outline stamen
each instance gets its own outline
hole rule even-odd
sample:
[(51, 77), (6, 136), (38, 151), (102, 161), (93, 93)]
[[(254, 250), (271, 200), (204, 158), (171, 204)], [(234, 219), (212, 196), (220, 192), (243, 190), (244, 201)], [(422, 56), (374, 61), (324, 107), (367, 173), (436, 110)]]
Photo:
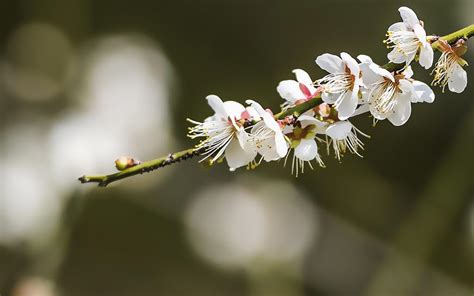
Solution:
[(445, 50), (441, 55), (434, 68), (430, 75), (434, 74), (434, 78), (431, 85), (436, 86), (442, 86), (442, 92), (444, 92), (445, 88), (448, 83), (450, 77), (455, 67), (458, 62), (459, 58), (452, 50)]
[(188, 137), (193, 139), (198, 138), (206, 138), (198, 144), (196, 148), (206, 150), (203, 154), (204, 158), (199, 161), (201, 162), (209, 158), (212, 157), (210, 161), (212, 163), (219, 159), (224, 153), (228, 146), (235, 137), (237, 131), (233, 124), (224, 120), (212, 120), (200, 122), (189, 119), (186, 120), (196, 125), (188, 129)]
[(374, 108), (376, 112), (386, 117), (391, 113), (397, 102), (396, 98), (396, 94), (400, 91), (398, 87), (398, 84), (391, 81), (387, 79), (385, 79), (378, 83), (374, 84), (372, 89), (369, 94), (369, 104)]
[[(387, 39), (383, 42), (387, 44), (387, 48), (394, 49), (408, 58), (414, 58), (419, 49), (421, 45), (421, 42), (413, 31), (405, 31), (391, 31), (387, 32)], [(412, 61), (407, 60), (407, 64)]]
[(349, 73), (338, 73), (336, 74), (329, 74), (322, 78), (316, 81), (316, 85), (323, 87), (323, 91), (329, 93), (343, 93), (352, 88), (354, 81), (354, 76)]
[[(294, 149), (289, 149), (285, 158), (284, 163), (284, 167), (286, 167), (287, 162), (288, 158), (292, 151), (293, 151), (292, 161), (291, 166), (291, 174), (298, 178), (300, 172), (303, 175), (305, 166), (307, 163), (311, 170), (315, 170), (311, 162), (313, 161), (306, 161), (299, 159), (296, 155), (294, 151)], [(324, 168), (326, 166), (325, 165), (320, 156), (317, 152), (315, 159), (319, 166)]]
[(347, 150), (351, 153), (356, 155), (362, 158), (363, 156), (357, 151), (360, 149), (364, 150), (364, 143), (358, 138), (357, 134), (360, 134), (366, 138), (370, 138), (370, 136), (357, 129), (354, 125), (351, 130), (344, 139), (340, 140), (334, 140), (331, 137), (327, 143), (327, 151), (329, 156), (330, 149), (331, 145), (335, 154), (335, 158), (341, 161), (341, 157), (347, 152)]

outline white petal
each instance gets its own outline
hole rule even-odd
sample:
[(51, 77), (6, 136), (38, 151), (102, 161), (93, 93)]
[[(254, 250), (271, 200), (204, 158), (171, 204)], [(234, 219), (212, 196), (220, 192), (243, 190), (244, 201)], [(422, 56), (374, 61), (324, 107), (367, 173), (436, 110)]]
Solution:
[(344, 120), (352, 116), (354, 113), (357, 107), (358, 103), (358, 99), (357, 92), (355, 91), (349, 91), (347, 92), (346, 92), (341, 100), (341, 102), (338, 106), (338, 115), (339, 119)]
[(362, 88), (360, 92), (361, 92), (361, 97), (359, 99), (359, 104), (365, 104), (369, 102), (371, 89), (367, 88)]
[(298, 117), (298, 121), (301, 123), (301, 127), (304, 128), (305, 128), (309, 125), (317, 125), (315, 126), (323, 125), (323, 123), (315, 118), (311, 116), (307, 115), (302, 115)]
[(299, 145), (295, 148), (294, 152), (296, 157), (304, 161), (310, 161), (316, 158), (318, 151), (317, 142), (313, 139), (302, 139)]
[(286, 141), (284, 137), (282, 132), (279, 132), (275, 134), (275, 139), (276, 151), (280, 158), (284, 157), (287, 153), (288, 149), (288, 146)]
[(246, 106), (246, 111), (247, 111), (250, 117), (250, 118), (254, 119), (252, 118), (260, 118), (260, 115), (259, 114), (253, 107), (249, 106), (247, 108)]
[(356, 110), (352, 116), (357, 116), (367, 112), (369, 112), (369, 105), (367, 104), (363, 104), (365, 105), (362, 105), (358, 108)]
[(380, 76), (373, 71), (372, 70), (369, 66), (368, 64), (361, 64), (360, 66), (362, 74), (362, 78), (365, 85), (368, 86), (369, 86), (375, 83), (380, 80)]
[(416, 24), (413, 28), (413, 30), (415, 34), (418, 39), (423, 45), (423, 46), (427, 44), (426, 33), (426, 32), (423, 27), (419, 24)]
[(358, 55), (357, 58), (363, 63), (369, 63), (367, 64), (373, 63), (373, 60), (367, 55), (366, 55), (360, 54), (362, 55)]
[(258, 148), (258, 152), (263, 158), (266, 162), (277, 160), (283, 157), (285, 155), (281, 156), (280, 155), (278, 149), (277, 151), (277, 146), (275, 138), (269, 138), (260, 142), (260, 147)]
[(378, 120), (382, 120), (386, 119), (387, 115), (383, 113), (382, 113), (377, 109), (375, 104), (370, 104), (369, 106), (369, 110), (371, 114), (374, 118)]
[(248, 152), (255, 151), (256, 151), (255, 145), (254, 141), (251, 140), (250, 136), (245, 130), (242, 126), (238, 131), (237, 136), (238, 141), (242, 149)]
[(360, 71), (359, 65), (355, 59), (353, 58), (348, 54), (344, 52), (342, 52), (341, 55), (341, 57), (346, 66), (350, 69), (351, 74), (358, 76)]
[(330, 73), (343, 73), (345, 69), (342, 60), (338, 56), (331, 54), (326, 53), (326, 54), (321, 55), (316, 58), (316, 64), (321, 68), (326, 71)]
[(252, 100), (246, 100), (246, 103), (251, 105), (259, 114), (263, 119), (266, 126), (272, 130), (276, 132), (281, 132), (281, 128), (272, 115), (271, 115), (266, 111), (263, 108), (260, 104)]
[(364, 86), (363, 82), (359, 75), (357, 76), (356, 76), (354, 80), (352, 89), (353, 93), (353, 95), (357, 97), (358, 99), (358, 94), (361, 87), (365, 87)]
[(349, 121), (340, 121), (331, 125), (327, 128), (326, 133), (328, 136), (335, 140), (342, 140), (346, 138), (349, 133), (350, 133), (353, 126), (352, 125)]
[(331, 93), (323, 92), (321, 96), (323, 101), (327, 103), (332, 104), (336, 102), (342, 94), (340, 93)]
[(372, 71), (378, 75), (386, 78), (392, 81), (393, 82), (395, 82), (395, 79), (392, 73), (385, 69), (374, 63), (369, 66)]
[(432, 68), (434, 53), (432, 48), (430, 44), (428, 42), (427, 44), (420, 48), (420, 56), (419, 61), (420, 65), (426, 69)]
[(393, 24), (386, 30), (390, 32), (404, 31), (408, 31), (409, 29), (406, 25), (406, 24), (402, 22), (398, 22)]
[(308, 89), (311, 94), (313, 94), (316, 92), (316, 88), (313, 86), (313, 82), (310, 77), (308, 73), (305, 71), (300, 69), (296, 69), (291, 72), (295, 73), (297, 81), (302, 84)]
[[(393, 81), (394, 81), (394, 78), (392, 74), (385, 69), (382, 68), (378, 65), (368, 60), (364, 60), (367, 61), (360, 64), (360, 68), (362, 75), (362, 79), (365, 85), (368, 86), (381, 81), (385, 77)], [(364, 59), (366, 58), (361, 58)]]
[(406, 77), (404, 78), (411, 78), (414, 74), (414, 73), (411, 66), (409, 66), (403, 71), (403, 75)]
[(407, 7), (400, 7), (399, 10), (401, 17), (404, 23), (408, 25), (412, 28), (417, 24), (420, 24), (420, 22), (417, 16), (414, 11)]
[(411, 96), (411, 95), (414, 91), (414, 87), (412, 83), (409, 81), (405, 79), (400, 79), (399, 82), (399, 87), (402, 91), (405, 94)]
[(297, 100), (306, 98), (305, 97), (305, 96), (302, 92), (297, 81), (291, 80), (286, 80), (280, 82), (277, 88), (277, 90), (281, 97), (285, 99), (290, 102), (294, 102)]
[(319, 121), (317, 119), (312, 116), (305, 114), (301, 115), (300, 115), (297, 120), (301, 122), (307, 121), (312, 122), (314, 122)]
[(265, 123), (267, 127), (274, 131), (275, 132), (281, 132), (281, 130), (280, 126), (274, 118), (274, 117), (269, 114), (269, 113), (266, 113), (263, 117)]
[(297, 120), (301, 122), (304, 121), (317, 121), (317, 119), (312, 116), (306, 114), (302, 114), (304, 115), (299, 116)]
[(210, 106), (216, 114), (224, 116), (227, 116), (224, 106), (224, 105), (223, 101), (217, 96), (215, 95), (208, 95), (206, 98)]
[(263, 117), (262, 115), (266, 113), (267, 113), (259, 103), (253, 100), (246, 100), (246, 104), (250, 104), (252, 108), (254, 108), (258, 113), (261, 117)]
[(227, 101), (223, 103), (226, 114), (233, 119), (236, 118), (240, 119), (242, 112), (244, 112), (246, 110), (244, 106), (241, 104), (237, 102), (233, 101)]
[(411, 114), (411, 106), (410, 97), (407, 93), (407, 95), (400, 95), (398, 98), (397, 103), (393, 110), (394, 113), (388, 116), (388, 120), (394, 125), (396, 126), (400, 126), (406, 123), (408, 120)]
[(307, 72), (301, 69), (294, 69), (292, 72), (294, 73), (298, 82), (306, 85), (306, 86), (314, 84)]
[(390, 62), (397, 63), (404, 63), (407, 61), (407, 57), (401, 52), (395, 48), (392, 51), (387, 54), (387, 58), (388, 58)]
[(413, 103), (424, 102), (431, 103), (435, 100), (435, 95), (432, 89), (426, 84), (422, 82), (418, 81), (414, 81), (412, 82), (414, 89), (414, 94), (412, 97), (412, 101)]
[(315, 114), (314, 110), (311, 109), (303, 113), (300, 117), (303, 116), (307, 116), (314, 117), (316, 113)]
[(315, 113), (313, 112), (305, 112), (303, 115), (299, 116), (297, 120), (301, 123), (301, 127), (304, 128), (308, 126), (309, 125), (315, 125), (316, 127), (316, 131), (321, 131), (322, 127), (325, 130), (326, 123), (323, 122), (319, 120), (314, 117)]
[(467, 85), (467, 73), (462, 67), (462, 66), (457, 63), (456, 63), (451, 73), (448, 73), (449, 76), (448, 81), (448, 86), (449, 90), (456, 93), (460, 93), (463, 92)]
[(315, 129), (313, 131), (317, 134), (321, 134), (325, 135), (326, 133), (327, 127), (328, 129), (328, 124), (327, 124), (323, 122), (318, 122), (318, 124), (317, 124)]
[(410, 54), (406, 56), (406, 63), (408, 64), (412, 62), (415, 58), (418, 51), (419, 50), (415, 51), (414, 51)]
[(227, 147), (225, 151), (225, 157), (228, 165), (231, 170), (234, 170), (240, 167), (245, 166), (255, 158), (257, 152), (243, 150), (238, 140), (232, 140), (230, 144)]

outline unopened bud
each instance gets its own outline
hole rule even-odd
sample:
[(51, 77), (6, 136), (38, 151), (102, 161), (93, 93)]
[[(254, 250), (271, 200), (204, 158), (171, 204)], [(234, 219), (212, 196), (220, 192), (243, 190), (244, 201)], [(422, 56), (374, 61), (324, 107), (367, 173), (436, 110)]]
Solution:
[(428, 42), (433, 43), (439, 40), (439, 36), (433, 35), (429, 35), (431, 36), (427, 36), (427, 40)]
[(117, 170), (121, 171), (126, 169), (137, 165), (141, 163), (139, 160), (132, 157), (126, 156), (122, 156), (115, 160), (115, 163)]
[(331, 107), (326, 103), (322, 103), (314, 108), (314, 111), (318, 113), (318, 114), (324, 118), (329, 117), (331, 112)]

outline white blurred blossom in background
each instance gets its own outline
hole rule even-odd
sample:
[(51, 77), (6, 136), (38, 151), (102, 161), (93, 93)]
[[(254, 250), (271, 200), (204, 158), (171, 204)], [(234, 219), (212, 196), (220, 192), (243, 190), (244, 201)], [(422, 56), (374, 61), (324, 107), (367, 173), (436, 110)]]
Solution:
[(308, 250), (316, 241), (319, 231), (318, 211), (306, 198), (304, 194), (288, 183), (280, 180), (275, 181), (254, 177), (252, 181), (239, 180), (238, 182), (213, 186), (200, 192), (194, 197), (185, 214), (185, 218), (189, 240), (197, 253), (206, 261), (216, 266), (227, 269), (245, 269), (252, 268), (261, 263), (272, 264), (286, 264), (298, 266)]
[[(155, 42), (145, 36), (130, 34), (106, 36), (74, 48), (61, 28), (48, 24), (31, 23), (20, 26), (9, 39), (5, 61), (0, 64), (1, 84), (10, 101), (24, 100), (36, 102), (38, 110), (22, 109), (22, 105), (8, 113), (3, 131), (3, 140), (0, 146), (2, 169), (0, 177), (3, 181), (0, 197), (0, 243), (14, 244), (18, 242), (47, 243), (56, 228), (59, 216), (66, 197), (77, 187), (77, 178), (85, 171), (104, 171), (113, 168), (113, 157), (130, 154), (145, 158), (172, 150), (173, 142), (170, 123), (170, 97), (174, 74), (173, 67)], [(50, 102), (65, 106), (54, 116), (41, 112), (51, 112)], [(158, 135), (151, 137), (159, 126), (161, 131)], [(153, 176), (155, 181), (164, 175)], [(154, 183), (141, 180), (146, 184)]]

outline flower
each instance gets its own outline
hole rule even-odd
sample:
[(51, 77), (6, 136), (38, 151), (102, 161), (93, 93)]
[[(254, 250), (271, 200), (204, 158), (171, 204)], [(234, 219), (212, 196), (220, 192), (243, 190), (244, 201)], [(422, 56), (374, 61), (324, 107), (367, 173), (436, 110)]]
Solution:
[(461, 39), (453, 46), (451, 46), (444, 40), (440, 39), (439, 41), (442, 53), (432, 73), (434, 73), (434, 79), (432, 83), (435, 86), (440, 85), (444, 91), (446, 84), (449, 90), (456, 93), (461, 93), (467, 87), (467, 72), (462, 68), (468, 63), (460, 57), (466, 52), (467, 48), (465, 45), (465, 40)]
[(387, 31), (387, 38), (383, 43), (387, 43), (389, 48), (393, 50), (386, 56), (390, 61), (396, 63), (404, 63), (409, 64), (414, 60), (416, 55), (419, 53), (419, 64), (428, 70), (433, 64), (433, 50), (430, 43), (428, 42), (425, 31), (423, 27), (423, 23), (419, 20), (414, 11), (406, 7), (400, 7), (399, 10), (403, 22), (396, 23), (390, 26)]
[(322, 98), (327, 103), (333, 104), (338, 112), (339, 119), (344, 120), (352, 116), (356, 110), (359, 100), (358, 96), (360, 87), (362, 83), (360, 76), (360, 69), (358, 63), (348, 54), (343, 52), (340, 59), (338, 56), (330, 54), (324, 54), (317, 57), (316, 62), (318, 66), (330, 73), (330, 74), (317, 81), (317, 84), (323, 87)]
[(287, 80), (281, 81), (277, 87), (277, 90), (281, 97), (285, 99), (287, 105), (294, 105), (308, 100), (316, 97), (319, 95), (319, 91), (314, 86), (313, 82), (307, 72), (300, 69), (296, 69), (292, 71), (296, 76), (296, 80)]
[[(303, 174), (304, 172), (305, 163), (308, 163), (311, 169), (313, 169), (311, 161), (315, 159), (322, 168), (324, 164), (318, 152), (318, 148), (316, 138), (316, 133), (322, 133), (322, 127), (324, 123), (309, 115), (304, 114), (299, 116), (295, 125), (285, 127), (285, 136), (290, 140), (291, 144), (290, 148), (293, 149), (293, 155), (291, 168), (292, 174), (294, 171), (297, 177), (300, 170)], [(288, 157), (290, 153), (288, 153), (285, 160), (285, 164)]]
[(336, 157), (340, 162), (341, 156), (348, 151), (361, 157), (363, 156), (358, 153), (359, 148), (363, 150), (364, 143), (357, 136), (358, 133), (370, 139), (370, 137), (358, 129), (348, 121), (338, 121), (328, 126), (325, 132), (330, 139), (327, 143), (328, 155), (331, 145), (333, 149)]
[(263, 109), (260, 104), (252, 100), (247, 100), (246, 103), (251, 105), (250, 108), (254, 109), (259, 116), (261, 120), (256, 123), (252, 128), (250, 134), (251, 140), (256, 150), (263, 158), (267, 162), (280, 159), (287, 154), (288, 146), (279, 123), (274, 118), (270, 113)]
[(378, 120), (388, 119), (393, 125), (398, 126), (405, 124), (411, 115), (411, 103), (424, 102), (430, 103), (434, 101), (434, 94), (430, 87), (424, 83), (411, 79), (413, 73), (410, 66), (398, 74), (397, 72), (392, 73), (374, 63), (370, 57), (363, 55), (359, 55), (358, 58), (362, 63), (360, 64), (363, 74), (363, 79), (367, 89), (364, 93), (364, 100), (368, 102), (369, 109), (374, 118)]
[(209, 104), (215, 113), (213, 116), (209, 117), (203, 122), (199, 122), (188, 119), (189, 123), (190, 122), (196, 125), (189, 129), (189, 138), (205, 138), (202, 142), (197, 145), (195, 149), (204, 149), (205, 158), (201, 161), (211, 157), (211, 163), (212, 163), (224, 156), (231, 171), (233, 171), (237, 168), (247, 165), (254, 159), (257, 153), (250, 143), (249, 136), (244, 127), (245, 121), (249, 119), (251, 110), (247, 110), (244, 106), (239, 103), (232, 101), (223, 102), (217, 95), (210, 95), (206, 97)]

